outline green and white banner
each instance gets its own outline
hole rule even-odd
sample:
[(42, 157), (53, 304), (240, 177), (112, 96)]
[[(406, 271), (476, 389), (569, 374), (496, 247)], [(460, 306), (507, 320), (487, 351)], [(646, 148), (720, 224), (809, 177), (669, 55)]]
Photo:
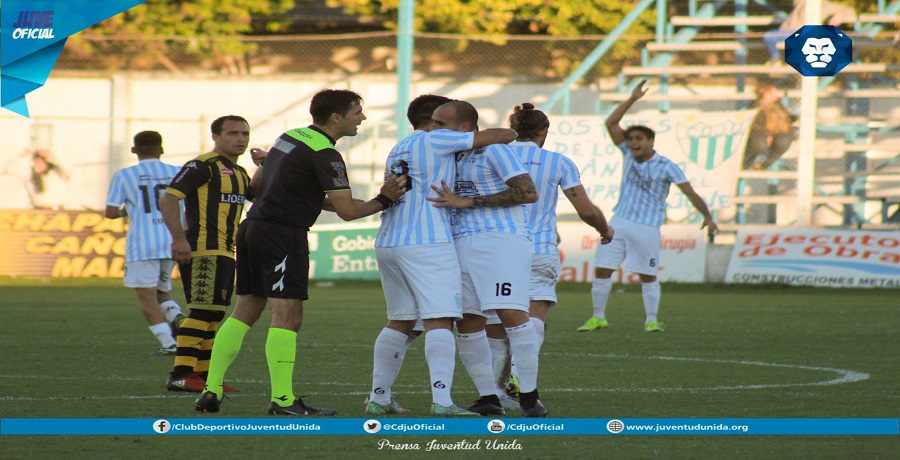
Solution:
[[(746, 111), (653, 113), (645, 116), (637, 115), (624, 117), (622, 126), (643, 125), (655, 130), (656, 136), (654, 145), (657, 152), (679, 165), (697, 192), (705, 201), (713, 212), (732, 208), (736, 185), (736, 176), (741, 164), (751, 124), (757, 111)], [(581, 173), (581, 180), (591, 200), (610, 217), (618, 199), (622, 173), (623, 155), (609, 137), (604, 118), (597, 116), (557, 116), (552, 118), (550, 132), (544, 147), (566, 155), (575, 162)], [(701, 222), (702, 218), (689, 201), (678, 189), (669, 194), (667, 216), (669, 222)], [(558, 208), (559, 214), (576, 214), (567, 200), (561, 198)]]
[(375, 238), (377, 234), (378, 223), (369, 224), (351, 224), (321, 225), (313, 227), (308, 236), (310, 251), (310, 279), (362, 279), (375, 280), (380, 279), (375, 256)]

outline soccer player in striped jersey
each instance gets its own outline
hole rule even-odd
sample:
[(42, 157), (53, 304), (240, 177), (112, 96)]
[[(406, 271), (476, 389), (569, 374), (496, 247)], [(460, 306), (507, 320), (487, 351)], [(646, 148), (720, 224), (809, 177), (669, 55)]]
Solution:
[(612, 285), (611, 275), (624, 261), (628, 270), (639, 275), (642, 285), (642, 293), (646, 317), (644, 330), (648, 332), (661, 332), (663, 327), (657, 318), (660, 300), (660, 288), (657, 278), (661, 240), (660, 229), (665, 220), (666, 201), (671, 185), (676, 184), (704, 218), (701, 228), (706, 228), (710, 235), (717, 233), (718, 228), (705, 202), (695, 191), (682, 171), (675, 163), (655, 151), (654, 146), (655, 132), (648, 127), (637, 125), (622, 129), (620, 121), (631, 106), (648, 91), (644, 87), (645, 81), (641, 81), (634, 89), (630, 97), (621, 103), (606, 120), (606, 126), (611, 138), (624, 154), (623, 173), (618, 202), (613, 210), (614, 216), (610, 223), (616, 230), (616, 239), (606, 246), (598, 245), (595, 256), (595, 277), (592, 288), (593, 316), (576, 330), (587, 331), (608, 327), (608, 322), (605, 317), (605, 309)]
[[(189, 314), (179, 330), (174, 368), (167, 381), (166, 388), (171, 391), (202, 392), (218, 326), (223, 319), (234, 289), (235, 269), (235, 243), (239, 221), (245, 201), (251, 199), (250, 178), (246, 170), (236, 162), (248, 147), (250, 131), (249, 124), (242, 116), (228, 115), (217, 119), (210, 126), (215, 149), (187, 162), (165, 190), (159, 201), (164, 220), (172, 236), (172, 255), (180, 267)], [(185, 229), (182, 225), (179, 202), (184, 199)]]
[[(583, 222), (595, 228), (600, 235), (600, 244), (608, 244), (613, 238), (614, 232), (600, 209), (591, 202), (581, 182), (578, 168), (572, 160), (559, 153), (543, 149), (550, 125), (549, 119), (544, 112), (535, 109), (534, 104), (524, 103), (509, 116), (509, 126), (518, 133), (518, 139), (509, 145), (522, 161), (535, 183), (539, 197), (537, 202), (526, 205), (533, 248), (529, 289), (529, 315), (539, 337), (539, 348), (543, 341), (545, 324), (551, 307), (557, 305), (556, 287), (560, 272), (556, 211), (560, 188)], [(501, 402), (508, 402), (506, 392), (510, 375), (509, 342), (502, 327), (492, 324), (489, 319), (487, 330)]]
[(423, 95), (410, 102), (407, 115), (415, 131), (393, 148), (386, 161), (385, 178), (401, 175), (408, 175), (407, 193), (392, 207), (383, 212), (375, 243), (377, 259), (388, 310), (388, 323), (375, 340), (373, 382), (365, 413), (379, 415), (404, 411), (392, 397), (391, 389), (417, 319), (422, 319), (425, 330), (425, 352), (429, 370), (433, 402), (431, 412), (434, 416), (477, 415), (455, 405), (450, 395), (455, 364), (456, 346), (452, 329), (454, 321), (462, 317), (460, 270), (450, 226), (450, 213), (448, 209), (431, 206), (426, 199), (431, 193), (430, 184), (454, 181), (456, 173), (455, 153), (495, 143), (507, 143), (516, 137), (514, 130), (501, 128), (472, 133), (444, 129), (431, 131), (431, 116), (436, 108), (451, 100), (443, 96)]
[[(469, 410), (484, 415), (502, 415), (504, 411), (496, 391), (489, 346), (485, 329), (487, 316), (497, 315), (505, 328), (510, 341), (511, 351), (517, 362), (521, 386), (520, 404), (524, 417), (545, 417), (548, 410), (540, 403), (537, 387), (538, 365), (538, 335), (528, 316), (528, 288), (532, 249), (526, 217), (525, 204), (535, 202), (538, 198), (534, 183), (521, 161), (507, 144), (496, 144), (457, 154), (457, 174), (453, 191), (443, 181), (440, 188), (432, 186), (439, 196), (427, 198), (439, 207), (453, 207), (452, 231), (459, 259), (462, 276), (463, 319), (457, 322), (459, 353), (481, 396)], [(474, 107), (462, 101), (454, 101), (439, 107), (433, 114), (433, 129), (443, 128), (464, 131), (477, 131), (478, 114)]]
[(157, 204), (158, 197), (179, 171), (178, 167), (160, 162), (163, 151), (161, 134), (154, 131), (143, 131), (134, 136), (131, 152), (137, 155), (139, 163), (116, 172), (113, 176), (109, 189), (105, 215), (109, 220), (129, 216), (129, 224), (126, 241), (124, 286), (135, 289), (143, 315), (161, 346), (154, 354), (161, 355), (174, 355), (176, 351), (175, 337), (179, 322), (184, 316), (179, 305), (170, 297), (172, 271), (175, 265), (171, 252), (172, 240)]

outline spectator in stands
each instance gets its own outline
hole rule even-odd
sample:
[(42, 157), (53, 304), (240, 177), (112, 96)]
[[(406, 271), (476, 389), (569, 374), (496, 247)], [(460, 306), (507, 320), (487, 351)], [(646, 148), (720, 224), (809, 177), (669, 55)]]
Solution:
[[(742, 165), (744, 170), (768, 170), (788, 149), (795, 138), (792, 124), (794, 117), (780, 102), (781, 94), (771, 82), (761, 80), (756, 87), (756, 100), (751, 107), (758, 110), (751, 127)], [(777, 217), (775, 204), (752, 204), (744, 208), (744, 223), (775, 223)], [(760, 179), (742, 179), (739, 188), (744, 190), (744, 194), (755, 195), (773, 195), (778, 193), (777, 181)]]
[[(794, 0), (794, 7), (792, 11), (784, 20), (778, 28), (764, 33), (763, 39), (770, 56), (770, 64), (782, 63), (782, 59), (776, 44), (784, 41), (791, 34), (806, 24), (806, 0)], [(821, 1), (821, 10), (822, 24), (836, 26), (846, 23), (856, 22), (856, 13), (853, 7), (839, 4), (826, 0)]]
[(66, 198), (65, 190), (69, 175), (60, 165), (48, 149), (40, 149), (32, 154), (32, 164), (29, 185), (34, 209), (50, 209), (59, 210), (63, 208), (63, 203)]
[(743, 169), (761, 170), (766, 169), (786, 152), (794, 140), (794, 134), (792, 125), (793, 117), (780, 101), (781, 95), (778, 90), (771, 82), (763, 81), (758, 84), (756, 90), (756, 100), (752, 107), (758, 108), (758, 112), (752, 124), (747, 145), (743, 159)]

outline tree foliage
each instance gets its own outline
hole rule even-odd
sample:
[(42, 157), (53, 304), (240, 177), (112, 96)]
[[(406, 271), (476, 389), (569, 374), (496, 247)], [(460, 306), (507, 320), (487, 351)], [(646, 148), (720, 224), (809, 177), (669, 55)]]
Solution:
[[(571, 0), (561, 1), (539, 0), (416, 0), (415, 5), (415, 23), (417, 31), (470, 34), (518, 34), (527, 33), (557, 36), (572, 36), (608, 33), (619, 24), (622, 18), (633, 9), (636, 2), (617, 0)], [(384, 24), (389, 28), (397, 28), (396, 21), (400, 0), (327, 0), (330, 6), (344, 8), (348, 13), (387, 18)], [(647, 21), (638, 21), (631, 32), (644, 33), (650, 31), (652, 17), (646, 17)]]
[[(69, 44), (76, 53), (92, 54), (105, 57), (108, 67), (150, 68), (161, 65), (177, 72), (171, 56), (191, 56), (200, 58), (207, 66), (231, 72), (244, 72), (247, 67), (240, 62), (243, 55), (254, 50), (254, 44), (232, 39), (237, 38), (253, 30), (252, 18), (260, 16), (271, 17), (285, 12), (294, 7), (295, 0), (150, 0), (100, 23), (73, 37)], [(143, 39), (123, 48), (121, 43), (111, 45), (107, 40), (117, 37), (139, 37)], [(287, 20), (278, 21), (267, 21), (264, 26), (268, 32), (277, 32), (288, 24)], [(104, 53), (108, 48), (116, 49), (116, 53)]]
[[(415, 0), (414, 24), (416, 32), (429, 32), (489, 36), (518, 35), (542, 35), (556, 37), (575, 37), (587, 35), (601, 35), (610, 33), (635, 6), (636, 1), (631, 0)], [(396, 29), (400, 0), (327, 0), (330, 6), (342, 6), (347, 13), (383, 18), (388, 29)], [(598, 42), (588, 43), (578, 48), (579, 55), (572, 55), (570, 46), (565, 53), (556, 45), (549, 41), (544, 50), (551, 58), (551, 64), (559, 74), (565, 74), (574, 69)], [(605, 64), (618, 63), (639, 59), (639, 49), (629, 42), (619, 40), (606, 56)], [(646, 35), (652, 33), (655, 22), (655, 12), (648, 9), (626, 32), (632, 35)], [(610, 73), (611, 68), (604, 68), (601, 73)], [(456, 51), (461, 51), (466, 47), (460, 45)], [(499, 45), (504, 39), (494, 39)]]

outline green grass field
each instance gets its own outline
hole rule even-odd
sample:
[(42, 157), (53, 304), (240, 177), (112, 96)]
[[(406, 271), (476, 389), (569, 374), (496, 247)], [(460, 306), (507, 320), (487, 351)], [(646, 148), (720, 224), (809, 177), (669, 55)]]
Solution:
[[(587, 333), (574, 331), (591, 314), (589, 284), (561, 284), (559, 306), (552, 311), (541, 356), (540, 394), (552, 417), (650, 418), (897, 417), (900, 406), (900, 344), (896, 319), (900, 302), (896, 291), (702, 285), (664, 285), (660, 318), (667, 326), (664, 333), (643, 333), (643, 311), (639, 286), (616, 286), (608, 309), (609, 329)], [(269, 387), (264, 352), (267, 316), (250, 332), (226, 380), (244, 391), (224, 402), (222, 415), (204, 415), (193, 412), (194, 394), (165, 392), (164, 383), (173, 359), (149, 355), (158, 346), (140, 315), (133, 292), (116, 280), (54, 282), (2, 279), (0, 301), (0, 417), (43, 417), (232, 418), (265, 417)], [(385, 305), (378, 282), (336, 282), (334, 287), (312, 287), (299, 340), (294, 390), (311, 404), (337, 408), (341, 417), (362, 418), (362, 401), (370, 387), (372, 343), (385, 322)], [(900, 447), (896, 436), (649, 436), (518, 436), (522, 452), (422, 452), (429, 458), (717, 458), (895, 458)], [(405, 458), (411, 454), (377, 450), (375, 438), (364, 436), (0, 436), (0, 458), (367, 458)], [(430, 403), (422, 339), (412, 345), (394, 391), (401, 402), (424, 418)], [(453, 398), (462, 405), (478, 397), (461, 363), (457, 365)], [(435, 436), (398, 436), (398, 442), (426, 442)], [(445, 436), (438, 439), (457, 442), (461, 437)]]

